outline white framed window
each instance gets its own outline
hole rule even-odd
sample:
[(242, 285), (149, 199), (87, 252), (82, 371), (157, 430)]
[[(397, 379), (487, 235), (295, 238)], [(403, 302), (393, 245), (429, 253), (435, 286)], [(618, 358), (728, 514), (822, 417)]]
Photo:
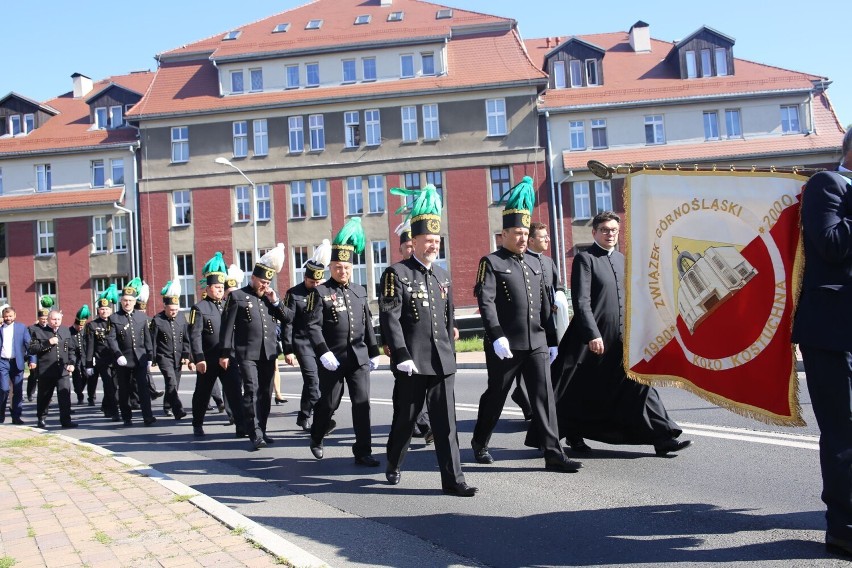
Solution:
[(572, 151), (581, 150), (585, 150), (586, 146), (585, 141), (585, 132), (584, 121), (569, 121), (570, 148)]
[(375, 57), (366, 57), (362, 59), (362, 71), (363, 81), (373, 81), (377, 80), (376, 61)]
[(253, 138), (254, 152), (255, 156), (264, 156), (268, 154), (268, 130), (267, 119), (255, 119), (253, 122)]
[(311, 214), (314, 218), (326, 217), (328, 214), (328, 197), (327, 180), (323, 179), (316, 179), (311, 182), (311, 203), (312, 207)]
[(261, 68), (255, 68), (249, 70), (250, 80), (250, 92), (259, 92), (263, 91), (263, 73)]
[(368, 277), (365, 250), (360, 253), (353, 255), (352, 282), (361, 285), (368, 289)]
[(114, 252), (119, 253), (127, 252), (128, 248), (128, 216), (124, 214), (112, 216), (113, 250)]
[(602, 149), (608, 147), (606, 124), (606, 119), (591, 119), (592, 149)]
[(47, 255), (55, 253), (55, 244), (54, 225), (53, 220), (39, 220), (37, 223), (37, 255)]
[(8, 125), (9, 123), (8, 132), (14, 136), (20, 134), (22, 131), (22, 124), (20, 115), (11, 115), (8, 119)]
[(105, 107), (96, 107), (94, 111), (95, 125), (97, 129), (106, 129), (109, 123), (108, 116), (108, 109)]
[(358, 215), (363, 214), (364, 210), (363, 201), (363, 196), (362, 181), (361, 177), (354, 176), (346, 178), (347, 211), (347, 215)]
[(286, 88), (291, 89), (300, 87), (300, 80), (299, 65), (287, 65), (285, 69), (286, 77)]
[(427, 76), (436, 75), (434, 52), (428, 52), (426, 53), (421, 53), (421, 63), (422, 75)]
[(8, 290), (6, 284), (0, 284), (0, 305), (4, 305), (9, 303)]
[(389, 14), (387, 18), (388, 23), (389, 22), (394, 22), (403, 21), (404, 17), (404, 12), (400, 11), (394, 11)]
[(284, 33), (288, 31), (290, 27), (290, 23), (279, 23), (274, 27), (273, 32), (274, 33)]
[(288, 118), (289, 140), (289, 153), (296, 153), (303, 152), (304, 148), (303, 117), (301, 116), (292, 116)]
[(502, 196), (507, 193), (510, 188), (510, 168), (507, 166), (490, 167), (491, 200), (493, 204), (499, 202)]
[(57, 286), (55, 281), (41, 281), (37, 283), (37, 301), (43, 296), (50, 296), (53, 300), (55, 306), (57, 303)]
[(172, 193), (172, 197), (174, 214), (174, 226), (183, 226), (191, 224), (191, 213), (190, 190), (177, 190)]
[(247, 185), (243, 185), (239, 186), (235, 186), (235, 222), (246, 222), (251, 220), (251, 188)]
[(306, 186), (305, 181), (290, 181), (290, 219), (303, 219), (307, 216), (306, 199)]
[(193, 266), (193, 254), (175, 254), (175, 274), (181, 286), (180, 309), (190, 309), (195, 303), (195, 290), (196, 284)]
[(306, 87), (316, 87), (320, 85), (320, 72), (319, 63), (308, 63), (305, 65), (306, 71)]
[(95, 188), (105, 187), (106, 177), (104, 160), (93, 160), (91, 163), (91, 186)]
[(307, 30), (316, 30), (320, 29), (323, 23), (323, 19), (311, 19), (307, 24), (305, 28)]
[(366, 145), (371, 146), (377, 146), (381, 144), (381, 133), (380, 112), (378, 109), (364, 110), (366, 139)]
[(646, 144), (661, 144), (665, 143), (665, 137), (663, 117), (662, 115), (646, 115), (644, 118)]
[(120, 185), (124, 185), (125, 181), (124, 174), (124, 160), (120, 158), (116, 159), (111, 159), (111, 185), (115, 186)]
[(99, 277), (97, 278), (92, 278), (92, 282), (93, 304), (97, 305), (97, 298), (108, 289), (110, 285), (114, 284), (121, 290), (121, 283), (127, 279), (122, 278)]
[(441, 171), (426, 171), (426, 180), (428, 184), (432, 184), (435, 188), (443, 203), (443, 176)]
[(565, 61), (554, 61), (552, 67), (552, 71), (554, 83), (554, 87), (558, 89), (563, 89), (567, 86), (566, 82)]
[(92, 251), (94, 253), (103, 253), (108, 252), (107, 223), (107, 219), (106, 216), (92, 216), (93, 228), (93, 235), (92, 242), (93, 246)]
[(27, 134), (31, 132), (35, 129), (35, 124), (34, 114), (30, 113), (26, 113), (28, 114), (24, 114), (23, 129), (24, 134)]
[(231, 93), (243, 93), (245, 89), (244, 88), (244, 75), (242, 70), (239, 70), (230, 72), (231, 86)]
[(271, 192), (269, 184), (256, 184), (256, 194), (255, 199), (257, 208), (256, 217), (257, 221), (269, 221), (271, 218)]
[(418, 138), (417, 117), (417, 107), (412, 105), (413, 106), (405, 106), (401, 107), (402, 127), (402, 138), (403, 142), (416, 142)]
[(597, 60), (593, 59), (585, 59), (586, 82), (587, 86), (595, 86), (599, 85), (598, 70), (598, 65)]
[(712, 76), (712, 70), (711, 49), (703, 49), (700, 51), (701, 63), (701, 77), (708, 77)]
[(800, 131), (799, 116), (799, 110), (798, 105), (783, 105), (781, 108), (781, 121), (782, 131), (784, 134), (799, 133)]
[[(421, 182), (421, 177), (419, 172), (409, 172), (404, 174), (403, 178), (404, 182), (404, 187), (408, 189), (419, 189), (422, 187)], [(407, 206), (411, 206), (414, 200), (414, 196), (408, 195), (410, 196), (405, 196), (404, 201)]]
[(123, 108), (121, 105), (109, 106), (109, 110), (110, 128), (119, 128), (124, 126), (123, 112)]
[(691, 50), (687, 50), (684, 54), (687, 73), (687, 78), (697, 78), (698, 74), (697, 62), (696, 55), (695, 51)]
[(324, 126), (324, 116), (320, 114), (318, 115), (309, 115), (309, 123), (310, 145), (311, 151), (321, 151), (325, 149)]
[(369, 213), (383, 213), (385, 210), (385, 201), (384, 176), (380, 175), (368, 175), (368, 201)]
[(569, 61), (570, 81), (571, 87), (583, 87), (583, 62), (579, 60), (573, 59)]
[(40, 164), (36, 166), (36, 191), (41, 192), (51, 191), (52, 187), (52, 176), (50, 164)]
[(359, 111), (346, 111), (344, 114), (344, 127), (345, 139), (344, 143), (346, 148), (351, 148), (358, 147), (360, 143), (360, 136), (359, 115)]
[(222, 41), (229, 41), (236, 40), (241, 34), (241, 30), (233, 30), (228, 32), (222, 37)]
[(373, 280), (374, 284), (371, 296), (374, 299), (380, 297), (381, 293), (381, 277), (385, 269), (389, 266), (388, 241), (383, 240), (379, 241), (371, 241), (370, 245), (373, 269)]
[(424, 104), (422, 107), (423, 133), (424, 140), (440, 140), (440, 134), (438, 108), (438, 104)]
[(246, 157), (248, 154), (248, 132), (247, 121), (237, 121), (232, 123), (233, 137), (233, 153), (234, 157)]
[(294, 280), (291, 284), (295, 285), (304, 281), (305, 273), (305, 264), (310, 258), (311, 252), (310, 254), (307, 246), (293, 246), (291, 256), (293, 260), (293, 268), (292, 272)]
[(742, 130), (740, 110), (738, 109), (725, 109), (726, 132), (727, 138), (742, 138)]
[(608, 180), (595, 180), (594, 183), (596, 207), (596, 212), (599, 213), (613, 210), (611, 186), (611, 182)]
[(438, 254), (434, 262), (435, 265), (439, 266), (444, 269), (449, 271), (449, 268), (447, 252), (449, 248), (447, 236), (442, 236), (439, 249)]
[(502, 98), (498, 99), (486, 99), (487, 133), (488, 136), (501, 136), (506, 135), (507, 131), (505, 99)]
[(354, 59), (347, 59), (342, 61), (342, 79), (344, 83), (351, 83), (357, 81), (356, 62)]
[(249, 250), (239, 250), (237, 253), (237, 265), (244, 274), (243, 280), (240, 282), (240, 286), (246, 286), (250, 281), (252, 272), (254, 268), (253, 253)]
[(400, 78), (410, 78), (414, 77), (414, 58), (413, 54), (404, 54), (400, 56)]
[(187, 162), (189, 159), (189, 143), (188, 126), (183, 126), (181, 127), (171, 127), (171, 159), (172, 163), (178, 163)]
[(355, 19), (354, 23), (355, 25), (359, 25), (368, 24), (371, 20), (371, 16), (369, 15), (358, 15)]
[(718, 140), (719, 136), (718, 113), (715, 111), (705, 111), (703, 114), (703, 118), (704, 134), (705, 140)]
[(716, 48), (714, 51), (715, 56), (716, 68), (716, 76), (728, 76), (727, 54), (727, 50), (724, 48)]
[(589, 189), (589, 181), (573, 182), (573, 193), (574, 215), (574, 219), (588, 219), (592, 217), (591, 213)]

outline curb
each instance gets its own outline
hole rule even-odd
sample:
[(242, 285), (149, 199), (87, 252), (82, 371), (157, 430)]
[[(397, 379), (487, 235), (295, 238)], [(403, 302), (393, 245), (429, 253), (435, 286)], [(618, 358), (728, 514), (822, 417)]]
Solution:
[(192, 496), (188, 501), (232, 530), (239, 530), (245, 539), (268, 553), (297, 567), (321, 567), (330, 568), (329, 564), (275, 533), (208, 496), (135, 459), (112, 451), (97, 445), (82, 441), (72, 437), (29, 426), (18, 426), (32, 431), (56, 437), (62, 440), (78, 446), (87, 448), (102, 456), (111, 457), (116, 461), (129, 467), (138, 474), (150, 478), (175, 494), (181, 496)]
[[(463, 362), (456, 365), (457, 369), (466, 370), (486, 370), (486, 365), (484, 361), (482, 362)], [(293, 367), (288, 365), (282, 366), (279, 365), (280, 373), (300, 373), (300, 368), (297, 366)], [(803, 363), (801, 360), (797, 360), (795, 367), (796, 372), (801, 373), (805, 371)], [(391, 370), (387, 367), (383, 366), (376, 370)]]

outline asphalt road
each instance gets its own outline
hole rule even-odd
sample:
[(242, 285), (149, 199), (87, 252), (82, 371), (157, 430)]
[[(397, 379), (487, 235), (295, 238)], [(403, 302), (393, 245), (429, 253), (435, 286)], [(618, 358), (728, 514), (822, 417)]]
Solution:
[[(160, 419), (154, 427), (115, 428), (90, 407), (76, 407), (81, 429), (63, 432), (134, 457), (228, 505), (335, 566), (447, 567), (452, 566), (648, 566), (725, 564), (731, 566), (830, 566), (846, 564), (823, 551), (824, 521), (815, 426), (806, 391), (802, 389), (802, 408), (808, 427), (791, 429), (767, 426), (717, 408), (691, 394), (675, 389), (660, 389), (669, 411), (696, 444), (681, 454), (670, 458), (656, 458), (651, 447), (614, 447), (592, 442), (595, 452), (582, 458), (585, 467), (577, 474), (546, 472), (539, 452), (523, 447), (524, 421), (510, 401), (492, 439), (493, 466), (475, 464), (469, 444), (479, 397), (487, 380), (483, 370), (459, 371), (456, 386), (457, 413), (463, 464), (468, 482), (481, 490), (475, 498), (461, 499), (442, 495), (433, 449), (416, 439), (404, 465), (401, 485), (389, 486), (384, 479), (384, 446), (391, 418), (392, 377), (386, 370), (374, 373), (372, 395), (374, 454), (382, 460), (382, 468), (368, 469), (353, 464), (350, 408), (345, 398), (337, 414), (338, 429), (326, 441), (325, 460), (315, 461), (309, 452), (307, 435), (294, 427), (301, 376), (292, 372), (282, 373), (283, 389), (291, 402), (271, 408), (270, 432), (279, 442), (258, 452), (248, 452), (248, 441), (235, 439), (222, 414), (208, 416), (205, 439), (194, 440), (189, 420)], [(188, 405), (195, 377), (185, 376), (180, 397)]]

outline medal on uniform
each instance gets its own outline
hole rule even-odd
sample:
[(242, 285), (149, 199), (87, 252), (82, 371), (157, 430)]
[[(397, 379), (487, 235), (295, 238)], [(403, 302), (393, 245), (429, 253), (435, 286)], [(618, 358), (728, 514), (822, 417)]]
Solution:
[(425, 300), (422, 302), (422, 306), (424, 307), (428, 307), (429, 306), (429, 302)]

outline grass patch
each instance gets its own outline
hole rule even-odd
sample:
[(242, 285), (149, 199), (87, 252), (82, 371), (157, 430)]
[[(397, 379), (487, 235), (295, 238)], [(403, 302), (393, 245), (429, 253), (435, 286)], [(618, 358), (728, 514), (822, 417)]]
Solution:
[(278, 565), (284, 566), (288, 568), (296, 568), (296, 565), (293, 564), (285, 558), (278, 555), (275, 559), (275, 563)]
[(94, 535), (94, 540), (104, 545), (109, 545), (114, 541), (111, 537), (103, 531), (97, 530)]
[(455, 344), (456, 352), (471, 352), (482, 351), (484, 350), (483, 343), (483, 338), (479, 336), (475, 336), (470, 338), (459, 339)]
[(25, 448), (44, 447), (49, 445), (50, 441), (46, 436), (38, 436), (34, 437), (5, 441), (0, 443), (0, 448)]
[(0, 457), (0, 462), (4, 465), (12, 465), (15, 463), (14, 462), (13, 458), (9, 457), (2, 457), (1, 459)]
[(33, 527), (32, 526), (28, 526), (27, 529), (27, 536), (31, 538), (35, 538), (36, 537), (36, 533)]
[(190, 501), (194, 496), (195, 495), (190, 495), (182, 494), (180, 495), (176, 495), (172, 498), (172, 502), (176, 503)]
[(57, 505), (50, 503), (45, 503), (40, 507), (43, 509), (51, 509), (57, 507)]
[(17, 563), (16, 559), (10, 556), (5, 555), (0, 558), (0, 568), (9, 568), (13, 566)]
[(236, 526), (231, 530), (231, 534), (235, 536), (244, 536), (247, 531), (246, 527), (240, 526)]
[(22, 505), (18, 505), (12, 508), (15, 510), (19, 510), (17, 511), (25, 510), (26, 508), (27, 507)]

